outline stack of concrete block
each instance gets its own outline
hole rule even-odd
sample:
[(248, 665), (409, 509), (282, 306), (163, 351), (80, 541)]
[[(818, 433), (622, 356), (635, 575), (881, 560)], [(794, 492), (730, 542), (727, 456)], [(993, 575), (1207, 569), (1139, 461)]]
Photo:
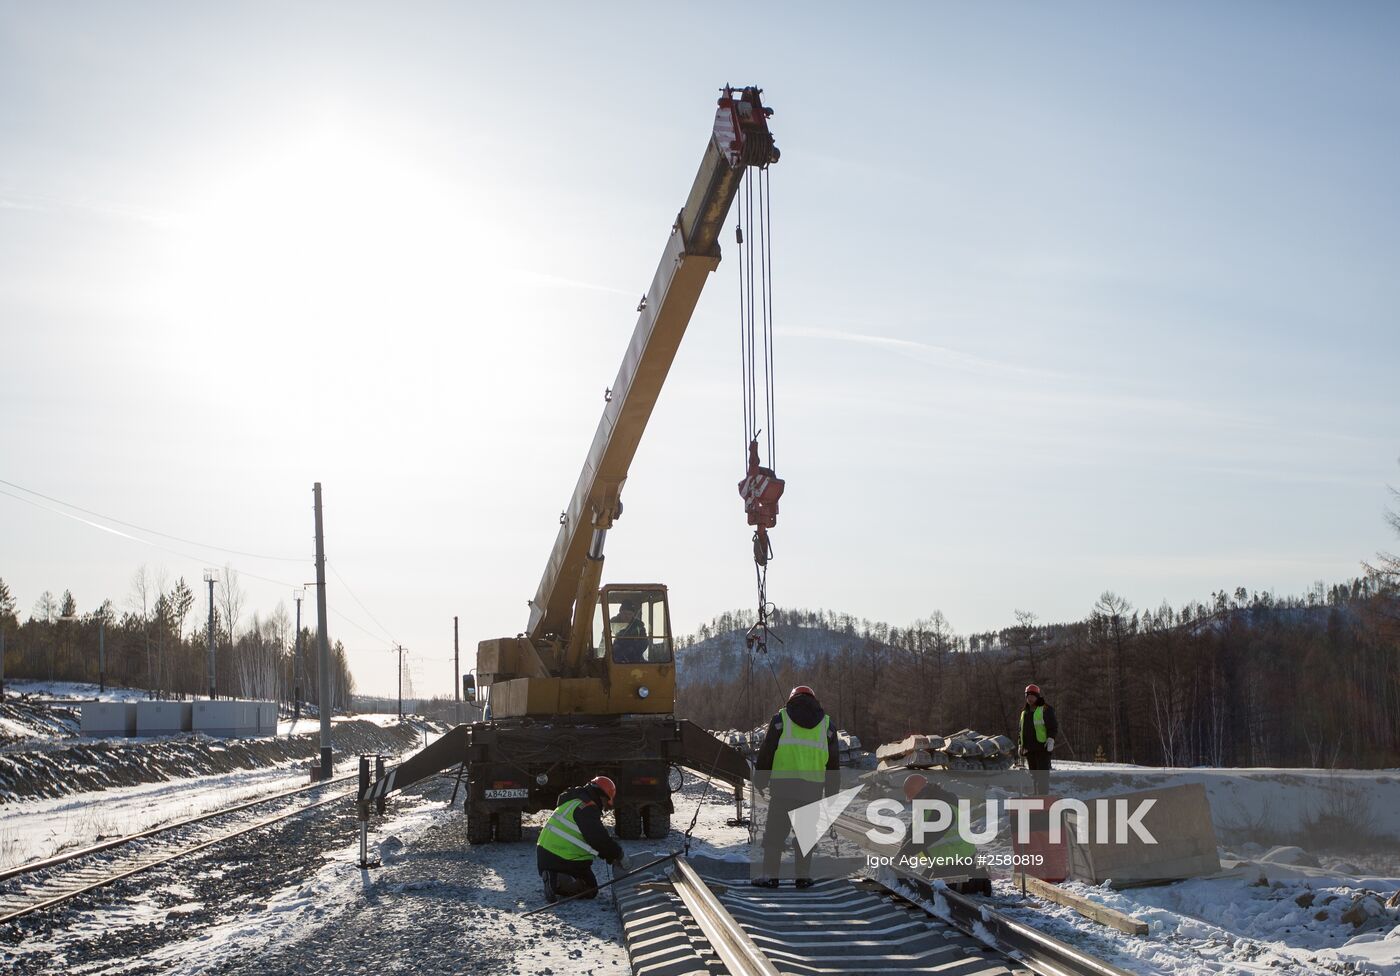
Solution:
[(939, 768), (949, 765), (949, 756), (946, 750), (947, 743), (941, 736), (915, 734), (897, 742), (882, 745), (875, 751), (879, 770), (902, 769), (920, 769)]
[(944, 768), (964, 770), (996, 770), (1010, 768), (1015, 758), (1015, 747), (1005, 735), (986, 736), (969, 729), (963, 729), (949, 736), (914, 734), (900, 741), (887, 744), (877, 749), (878, 769), (923, 769)]
[[(761, 749), (769, 726), (765, 725), (746, 731), (733, 730), (717, 731), (712, 733), (716, 738), (737, 749), (750, 759), (755, 759)], [(861, 741), (858, 736), (843, 730), (837, 730), (838, 749), (841, 763), (846, 766), (855, 765), (864, 754)]]

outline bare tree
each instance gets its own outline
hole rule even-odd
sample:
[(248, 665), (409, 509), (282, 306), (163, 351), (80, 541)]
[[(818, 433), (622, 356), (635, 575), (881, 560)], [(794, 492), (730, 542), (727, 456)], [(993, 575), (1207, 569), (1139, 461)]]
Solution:
[(238, 581), (238, 573), (226, 564), (219, 576), (217, 587), (217, 604), (226, 627), (230, 648), (235, 642), (238, 628), (246, 596)]
[(1023, 650), (1031, 682), (1040, 682), (1046, 677), (1041, 672), (1036, 653), (1036, 647), (1044, 641), (1043, 631), (1037, 626), (1037, 615), (1032, 612), (1018, 609), (1014, 611), (1017, 623), (1009, 635), (1008, 643), (1019, 650)]
[(1111, 591), (1105, 591), (1094, 606), (1094, 617), (1105, 639), (1111, 658), (1112, 688), (1110, 705), (1113, 758), (1115, 762), (1131, 758), (1131, 752), (1126, 702), (1125, 661), (1130, 624), (1125, 618), (1132, 608), (1129, 602)]
[(146, 683), (148, 688), (153, 688), (155, 681), (153, 661), (151, 650), (149, 630), (150, 604), (153, 597), (154, 585), (148, 567), (143, 563), (133, 574), (130, 582), (131, 592), (128, 598), (128, 605), (134, 613), (139, 613), (145, 649), (146, 667)]

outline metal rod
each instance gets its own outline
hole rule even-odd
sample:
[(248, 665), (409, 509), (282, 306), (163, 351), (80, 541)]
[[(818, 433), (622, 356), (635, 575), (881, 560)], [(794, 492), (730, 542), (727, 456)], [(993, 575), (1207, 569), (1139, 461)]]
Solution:
[(679, 851), (649, 862), (622, 875), (615, 877), (594, 889), (576, 894), (522, 913), (523, 917), (547, 911), (566, 903), (612, 886), (620, 882), (664, 863), (680, 857), (682, 852)]

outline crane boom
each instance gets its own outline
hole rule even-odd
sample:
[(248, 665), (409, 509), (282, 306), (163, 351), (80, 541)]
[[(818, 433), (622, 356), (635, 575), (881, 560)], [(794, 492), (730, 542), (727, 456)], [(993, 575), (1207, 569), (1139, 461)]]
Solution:
[[(576, 618), (575, 605), (581, 595), (596, 594), (604, 536), (621, 512), (620, 494), (642, 435), (707, 278), (721, 260), (718, 238), (747, 166), (764, 167), (778, 158), (758, 88), (726, 89), (718, 104), (715, 125), (685, 206), (677, 216), (651, 284), (638, 310), (639, 316), (569, 504), (562, 515), (560, 530), (530, 608), (528, 634), (531, 640), (570, 638)], [(598, 564), (596, 572), (589, 572), (591, 562)]]

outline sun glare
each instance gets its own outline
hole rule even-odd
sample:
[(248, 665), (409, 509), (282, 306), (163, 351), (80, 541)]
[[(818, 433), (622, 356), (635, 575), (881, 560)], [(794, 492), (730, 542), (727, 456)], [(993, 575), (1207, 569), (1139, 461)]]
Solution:
[(380, 328), (442, 314), (459, 288), (463, 268), (479, 266), (483, 257), (470, 224), (466, 181), (447, 180), (407, 153), (396, 152), (386, 139), (327, 126), (256, 155), (222, 175), (204, 197), (185, 209), (177, 230), (169, 271), (161, 284), (171, 312), (183, 325), (234, 326), (245, 333), (277, 335), (312, 322), (333, 319), (339, 329)]

